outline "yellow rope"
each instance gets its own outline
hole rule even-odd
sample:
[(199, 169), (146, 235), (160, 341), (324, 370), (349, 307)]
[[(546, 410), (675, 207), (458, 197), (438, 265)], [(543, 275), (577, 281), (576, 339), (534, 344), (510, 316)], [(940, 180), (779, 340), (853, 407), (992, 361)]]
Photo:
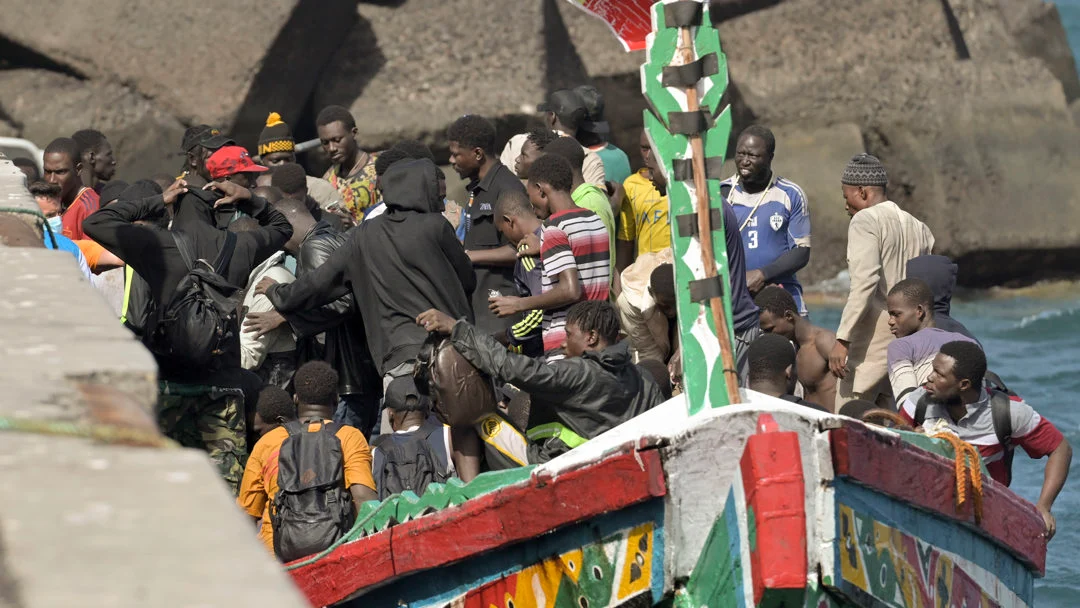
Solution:
[(973, 489), (973, 509), (976, 524), (981, 524), (983, 495), (982, 472), (980, 467), (981, 457), (975, 447), (951, 433), (936, 433), (932, 437), (948, 441), (954, 447), (955, 457), (956, 495), (956, 507), (958, 511), (968, 499), (967, 492), (969, 478)]

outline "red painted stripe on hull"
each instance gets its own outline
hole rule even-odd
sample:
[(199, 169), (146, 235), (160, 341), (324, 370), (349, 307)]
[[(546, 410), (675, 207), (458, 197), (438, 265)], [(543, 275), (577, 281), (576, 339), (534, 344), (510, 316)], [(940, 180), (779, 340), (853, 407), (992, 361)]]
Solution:
[(983, 484), (983, 516), (981, 526), (976, 526), (970, 503), (959, 514), (955, 508), (956, 485), (954, 463), (946, 458), (925, 452), (896, 437), (883, 436), (855, 423), (845, 423), (844, 428), (829, 431), (835, 474), (851, 478), (861, 484), (951, 519), (967, 523), (983, 532), (1018, 555), (1041, 575), (1045, 573), (1046, 543), (1042, 536), (1044, 525), (1042, 518), (1033, 506), (1002, 485), (984, 477)]
[(396, 526), (372, 536), (342, 546), (318, 562), (290, 572), (299, 588), (315, 606), (328, 605), (342, 600), (367, 587), (401, 576), (445, 565), (538, 536), (564, 526), (627, 507), (667, 493), (660, 456), (656, 450), (611, 455), (600, 462), (561, 475), (555, 479), (535, 475), (525, 483), (501, 489), (454, 507)]
[(755, 605), (759, 605), (764, 595), (771, 590), (805, 589), (807, 578), (807, 551), (805, 497), (806, 492), (797, 433), (770, 431), (777, 426), (759, 419), (759, 429), (771, 429), (764, 432), (750, 436), (740, 462), (741, 473), (749, 516), (753, 516), (757, 542), (751, 549), (751, 572)]
[(620, 509), (667, 493), (660, 458), (655, 449), (637, 454), (629, 453), (608, 458), (594, 465), (561, 475), (555, 480), (533, 478), (527, 486), (500, 490), (465, 503), (464, 509), (451, 509), (393, 527), (394, 568), (397, 575), (443, 566), (483, 552), (541, 535), (568, 524)]
[(329, 555), (312, 564), (290, 572), (296, 585), (307, 598), (312, 606), (325, 606), (344, 600), (359, 589), (371, 586), (394, 577), (394, 571), (391, 547), (391, 530), (385, 530), (359, 541), (343, 545)]

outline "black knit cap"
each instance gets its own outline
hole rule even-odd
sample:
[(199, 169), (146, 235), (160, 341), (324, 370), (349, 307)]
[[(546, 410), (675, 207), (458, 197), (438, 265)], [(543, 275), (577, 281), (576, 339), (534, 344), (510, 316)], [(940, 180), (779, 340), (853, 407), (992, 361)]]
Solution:
[(295, 148), (295, 142), (288, 124), (284, 122), (279, 114), (275, 112), (271, 112), (268, 117), (265, 126), (260, 134), (258, 142), (258, 155), (263, 156), (277, 152), (293, 152)]

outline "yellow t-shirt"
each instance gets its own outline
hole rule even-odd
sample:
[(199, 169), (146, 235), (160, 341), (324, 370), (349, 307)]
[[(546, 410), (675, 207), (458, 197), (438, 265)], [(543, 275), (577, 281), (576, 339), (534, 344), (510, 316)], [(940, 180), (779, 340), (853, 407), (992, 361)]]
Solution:
[[(261, 517), (259, 537), (273, 555), (273, 534), (268, 507), (278, 491), (278, 459), (281, 446), (288, 436), (288, 431), (283, 427), (278, 427), (266, 433), (255, 445), (248, 460), (242, 480), (237, 504), (252, 517)], [(341, 426), (335, 434), (341, 443), (344, 466), (344, 476), (346, 488), (358, 483), (375, 491), (375, 483), (372, 476), (372, 459), (369, 445), (361, 432), (352, 426)], [(318, 423), (310, 423), (308, 432), (318, 431), (322, 425)]]
[(623, 183), (625, 194), (620, 214), (620, 228), (617, 236), (618, 240), (637, 243), (636, 254), (655, 253), (671, 246), (671, 235), (668, 200), (667, 196), (662, 196), (649, 179), (647, 170), (643, 169), (628, 177)]

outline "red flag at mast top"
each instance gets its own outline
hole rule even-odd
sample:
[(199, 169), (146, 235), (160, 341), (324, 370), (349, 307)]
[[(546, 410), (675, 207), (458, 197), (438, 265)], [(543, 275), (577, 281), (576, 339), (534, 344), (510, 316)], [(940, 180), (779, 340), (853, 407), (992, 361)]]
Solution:
[(607, 23), (627, 51), (637, 51), (646, 49), (646, 36), (652, 32), (651, 14), (650, 10), (655, 0), (567, 0), (572, 4), (601, 19)]

